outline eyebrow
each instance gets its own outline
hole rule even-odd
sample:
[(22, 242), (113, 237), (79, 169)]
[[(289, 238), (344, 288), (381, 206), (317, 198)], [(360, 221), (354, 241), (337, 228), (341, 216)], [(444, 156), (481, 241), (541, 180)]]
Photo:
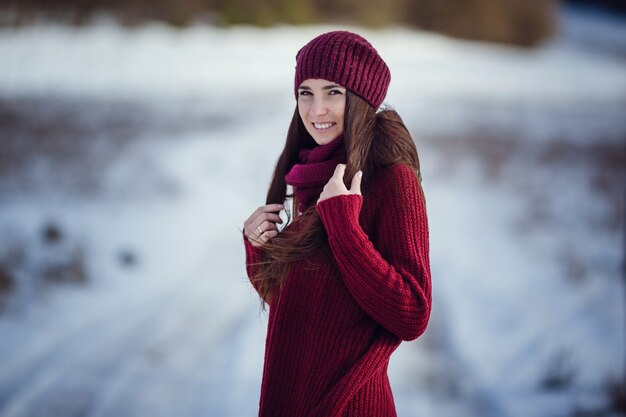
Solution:
[[(323, 87), (322, 86), (322, 90), (328, 90), (336, 88), (345, 88), (339, 85), (333, 84), (331, 85), (327, 85)], [(311, 88), (305, 85), (298, 87), (298, 89), (307, 90), (311, 90)]]

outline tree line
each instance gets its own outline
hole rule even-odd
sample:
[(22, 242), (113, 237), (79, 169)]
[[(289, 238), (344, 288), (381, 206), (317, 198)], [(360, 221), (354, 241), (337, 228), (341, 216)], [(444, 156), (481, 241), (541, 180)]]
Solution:
[(268, 26), (279, 24), (306, 24), (325, 23), (352, 24), (373, 27), (380, 27), (392, 24), (431, 30), (462, 38), (508, 43), (527, 46), (534, 45), (549, 37), (555, 31), (555, 12), (559, 0), (325, 0), (0, 0), (0, 21), (3, 26), (24, 24), (42, 19), (63, 21), (75, 24), (86, 24), (99, 13), (111, 14), (125, 25), (137, 25), (147, 21), (158, 20), (177, 26), (186, 26), (200, 21), (220, 25), (245, 24)]

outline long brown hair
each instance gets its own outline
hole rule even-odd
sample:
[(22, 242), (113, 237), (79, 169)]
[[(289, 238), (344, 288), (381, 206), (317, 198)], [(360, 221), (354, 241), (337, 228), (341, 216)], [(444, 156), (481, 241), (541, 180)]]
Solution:
[[(293, 198), (292, 211), (288, 216), (288, 228), (283, 227), (283, 231), (277, 236), (264, 244), (264, 259), (260, 264), (253, 279), (261, 295), (262, 301), (270, 303), (276, 291), (281, 289), (293, 264), (308, 258), (320, 249), (329, 253), (326, 233), (321, 220), (314, 206), (299, 216), (296, 199), (291, 194), (287, 195), (287, 185), (284, 177), (297, 161), (299, 148), (312, 147), (315, 143), (303, 124), (296, 106), (289, 128), (285, 146), (277, 162), (267, 194), (266, 204), (283, 203), (289, 198)], [(346, 104), (344, 116), (344, 141), (347, 152), (347, 165), (344, 178), (348, 187), (353, 176), (360, 169), (364, 173), (361, 188), (362, 194), (366, 197), (370, 183), (378, 170), (395, 163), (403, 163), (412, 167), (421, 181), (419, 160), (415, 144), (401, 118), (395, 110), (385, 109), (377, 113), (375, 108), (357, 95), (347, 90), (346, 95)]]

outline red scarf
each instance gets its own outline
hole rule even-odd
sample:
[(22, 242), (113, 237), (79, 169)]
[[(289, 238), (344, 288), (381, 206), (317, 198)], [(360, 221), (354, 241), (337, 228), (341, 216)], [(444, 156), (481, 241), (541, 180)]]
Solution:
[(301, 149), (299, 152), (299, 163), (296, 163), (285, 177), (286, 183), (293, 186), (295, 190), (295, 197), (298, 203), (299, 211), (304, 212), (309, 208), (315, 204), (326, 184), (332, 176), (338, 163), (346, 163), (347, 159), (347, 155), (342, 134), (327, 144), (317, 146), (311, 149)]

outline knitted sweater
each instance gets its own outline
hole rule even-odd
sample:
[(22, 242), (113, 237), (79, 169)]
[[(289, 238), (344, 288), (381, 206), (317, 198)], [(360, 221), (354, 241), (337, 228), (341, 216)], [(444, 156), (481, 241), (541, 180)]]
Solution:
[[(269, 315), (259, 417), (385, 417), (397, 415), (387, 375), (389, 357), (402, 340), (413, 340), (425, 331), (431, 310), (431, 286), (427, 216), (423, 191), (412, 169), (406, 165), (396, 164), (378, 173), (366, 197), (359, 195), (340, 195), (323, 200), (316, 205), (327, 233), (332, 258), (319, 251), (318, 255), (292, 266), (282, 290), (269, 307)], [(244, 236), (247, 273), (252, 279), (256, 268), (255, 263), (262, 261), (263, 249), (252, 246)]]

